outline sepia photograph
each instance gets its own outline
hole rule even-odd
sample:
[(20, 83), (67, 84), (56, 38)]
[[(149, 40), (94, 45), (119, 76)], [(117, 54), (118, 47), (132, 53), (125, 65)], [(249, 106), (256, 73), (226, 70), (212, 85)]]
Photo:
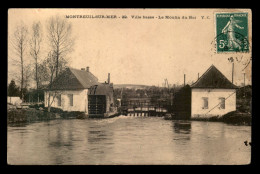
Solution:
[(251, 164), (252, 126), (252, 13), (251, 9), (220, 8), (216, 9), (132, 8), (78, 8), (9, 8), (8, 12), (7, 81), (7, 165), (14, 165), (247, 165)]

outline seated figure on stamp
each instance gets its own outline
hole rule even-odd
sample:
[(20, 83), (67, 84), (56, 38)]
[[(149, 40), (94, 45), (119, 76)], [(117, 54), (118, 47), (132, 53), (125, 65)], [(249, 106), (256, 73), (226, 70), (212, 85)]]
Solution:
[(230, 50), (237, 49), (241, 50), (241, 46), (240, 46), (242, 42), (243, 41), (241, 41), (235, 37), (235, 27), (240, 29), (244, 29), (245, 28), (240, 26), (236, 23), (240, 23), (242, 21), (238, 20), (235, 20), (233, 14), (232, 16), (231, 14), (230, 19), (226, 25), (222, 30), (222, 33), (227, 34), (227, 39), (228, 43), (227, 46)]

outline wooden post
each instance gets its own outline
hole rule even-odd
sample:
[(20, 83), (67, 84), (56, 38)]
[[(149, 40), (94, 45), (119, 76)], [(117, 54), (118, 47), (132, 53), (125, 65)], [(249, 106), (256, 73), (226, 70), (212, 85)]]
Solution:
[(37, 104), (39, 107), (39, 93), (37, 89)]
[(108, 73), (108, 84), (110, 84), (110, 73)]
[(171, 101), (170, 102), (172, 107), (173, 103), (172, 104), (173, 100), (173, 93), (171, 91), (170, 95), (171, 93), (171, 100), (170, 98)]
[(185, 73), (184, 75), (184, 87), (185, 85)]
[(245, 73), (243, 73), (244, 75), (244, 98), (246, 93), (245, 92)]
[(233, 81), (234, 69), (234, 62), (232, 62), (232, 83), (233, 85)]

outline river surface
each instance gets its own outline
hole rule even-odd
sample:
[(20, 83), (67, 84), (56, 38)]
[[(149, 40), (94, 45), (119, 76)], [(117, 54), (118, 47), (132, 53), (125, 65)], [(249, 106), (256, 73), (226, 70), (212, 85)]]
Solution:
[(251, 159), (251, 146), (245, 146), (244, 141), (251, 141), (251, 126), (236, 126), (218, 122), (185, 121), (185, 122), (165, 120), (161, 117), (144, 117), (120, 116), (107, 119), (87, 119), (83, 120), (75, 119), (60, 119), (43, 122), (37, 122), (33, 123), (8, 126), (8, 131), (7, 158), (8, 164), (37, 165), (82, 165), (103, 164), (107, 165), (122, 164), (149, 164), (167, 164), (171, 165), (180, 164), (249, 164)]

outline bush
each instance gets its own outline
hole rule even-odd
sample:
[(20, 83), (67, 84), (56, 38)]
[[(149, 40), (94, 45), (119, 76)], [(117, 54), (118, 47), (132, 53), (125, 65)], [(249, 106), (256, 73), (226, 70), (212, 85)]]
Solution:
[(38, 110), (31, 108), (29, 109), (12, 109), (8, 110), (7, 117), (8, 115), (7, 119), (8, 123), (16, 123), (27, 122), (31, 122), (39, 120), (49, 120), (57, 118), (55, 113), (50, 113)]
[(80, 113), (77, 115), (76, 116), (77, 119), (85, 119), (86, 117), (85, 113), (81, 112), (83, 113)]
[(40, 105), (37, 104), (33, 104), (35, 105), (30, 105), (29, 108), (33, 108), (38, 109), (41, 107), (42, 108), (44, 108), (44, 104), (38, 104)]
[(84, 112), (76, 111), (72, 111), (70, 112), (63, 112), (61, 115), (62, 118), (78, 118), (85, 117), (85, 113)]
[(252, 119), (251, 114), (238, 112), (239, 111), (234, 111), (229, 113), (228, 113), (223, 116), (222, 118), (225, 123), (233, 124), (244, 125), (251, 125), (251, 121)]
[[(55, 113), (59, 113), (59, 114), (64, 112), (62, 109), (56, 108), (51, 107), (50, 112)], [(48, 107), (45, 107), (44, 110), (46, 112), (48, 112)]]
[(10, 109), (9, 111), (8, 109), (7, 116), (8, 116), (7, 119), (8, 123), (24, 122), (28, 121), (27, 120), (26, 114), (26, 110), (20, 110), (14, 109)]

